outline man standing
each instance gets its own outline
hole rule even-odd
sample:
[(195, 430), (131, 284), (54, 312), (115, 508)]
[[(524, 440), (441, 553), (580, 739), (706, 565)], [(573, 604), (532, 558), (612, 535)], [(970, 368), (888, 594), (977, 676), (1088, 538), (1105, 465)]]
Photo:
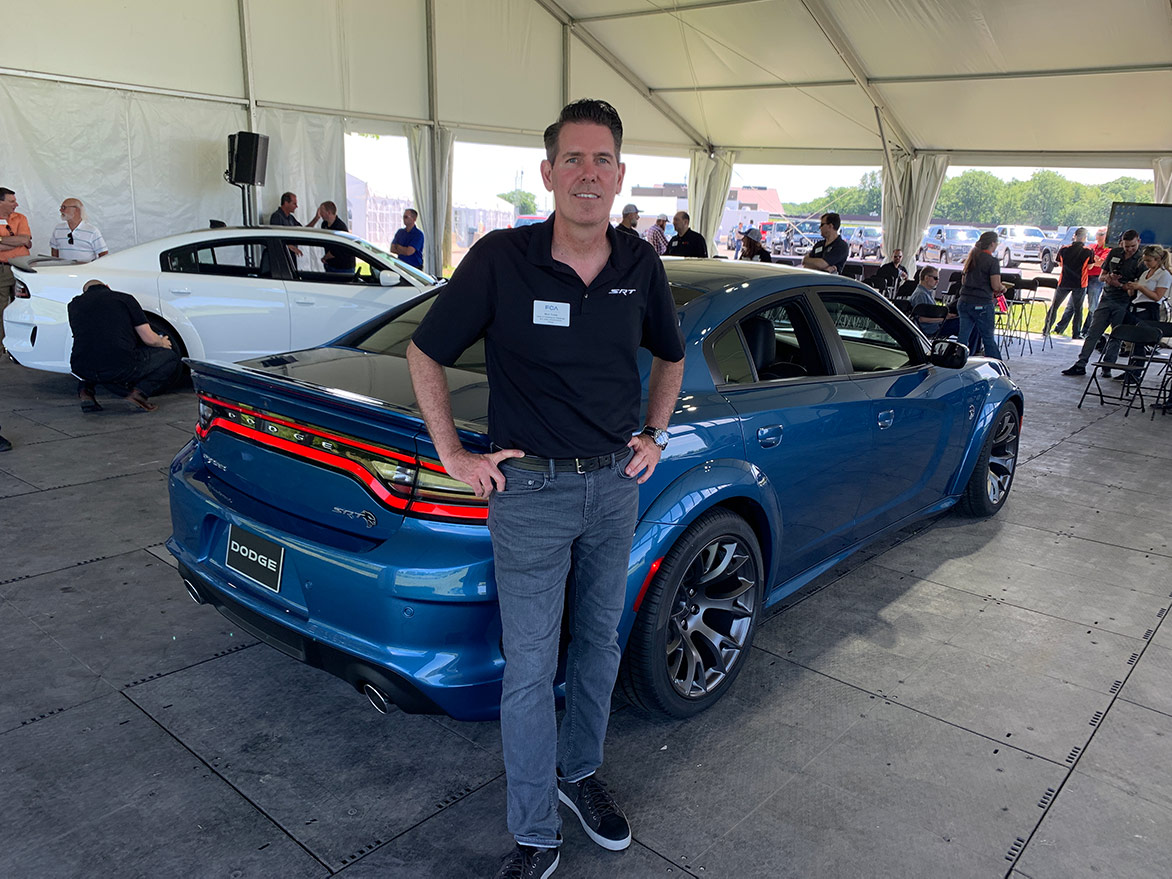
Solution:
[(637, 225), (639, 218), (639, 209), (632, 203), (628, 203), (623, 208), (620, 223), (615, 227), (619, 232), (627, 234), (634, 237), (639, 237), (637, 230)]
[(66, 197), (59, 208), (62, 221), (55, 228), (50, 239), (51, 255), (56, 257), (84, 262), (90, 262), (108, 253), (108, 248), (99, 229), (85, 218), (84, 206), (80, 199)]
[[(1101, 276), (1104, 286), (1099, 306), (1094, 313), (1077, 361), (1061, 373), (1068, 376), (1085, 376), (1087, 363), (1099, 339), (1109, 326), (1113, 328), (1126, 324), (1133, 295), (1124, 286), (1129, 282), (1136, 280), (1144, 269), (1139, 252), (1139, 233), (1135, 230), (1128, 230), (1122, 235), (1122, 245), (1111, 250), (1104, 262)], [(1118, 342), (1109, 342), (1104, 352), (1103, 360), (1112, 363), (1117, 360), (1119, 346)], [(1110, 370), (1104, 369), (1104, 376), (1109, 378)]]
[(658, 255), (662, 256), (667, 253), (668, 245), (668, 240), (665, 234), (665, 230), (668, 218), (665, 213), (657, 216), (655, 223), (647, 230), (644, 237), (652, 246)]
[[(682, 383), (684, 350), (662, 263), (644, 243), (609, 227), (613, 198), (622, 190), (625, 167), (620, 161), (622, 125), (616, 110), (604, 101), (585, 99), (567, 105), (545, 133), (546, 157), (541, 164), (544, 186), (554, 194), (555, 213), (544, 223), (490, 233), (470, 250), (416, 332), (407, 354), (417, 398), (444, 468), (482, 497), (487, 496), (505, 662), (500, 725), (507, 778), (507, 824), (517, 843), (496, 876), (549, 877), (557, 866), (561, 837), (557, 801), (568, 804), (592, 840), (610, 851), (626, 849), (632, 836), (624, 814), (594, 774), (601, 764), (611, 696), (621, 654), (617, 641), (640, 484), (650, 477), (667, 442), (666, 429)], [(489, 433), (495, 452), (475, 455), (462, 447), (453, 422), (444, 368), (480, 337), (484, 339), (490, 394)], [(566, 714), (558, 737), (553, 691), (567, 575), (570, 583), (572, 637), (567, 658)], [(653, 353), (646, 424), (638, 431), (641, 391), (636, 351), (642, 346)]]
[(403, 219), (404, 226), (396, 232), (390, 248), (391, 252), (407, 264), (423, 271), (423, 258), (424, 236), (421, 230), (417, 228), (418, 212), (410, 207), (404, 210)]
[[(279, 208), (270, 215), (269, 225), (278, 226), (300, 227), (302, 224), (293, 216), (293, 212), (298, 208), (298, 198), (293, 192), (284, 192), (281, 197)], [(302, 253), (299, 247), (290, 244), (287, 249), (294, 257), (293, 261), (295, 266)]]
[[(9, 259), (29, 255), (32, 238), (27, 218), (14, 210), (19, 206), (13, 190), (0, 186), (0, 343), (3, 341), (3, 312), (13, 297), (15, 279), (9, 263)], [(5, 350), (0, 344), (0, 354)]]
[[(355, 258), (353, 252), (347, 248), (325, 245), (322, 260), (325, 271), (330, 272), (354, 274), (355, 269)], [(338, 217), (336, 204), (330, 200), (321, 203), (314, 218), (306, 225), (313, 228), (320, 218), (322, 224), (322, 228), (342, 232), (349, 232), (347, 224)]]
[(149, 396), (166, 387), (175, 375), (181, 362), (168, 337), (154, 332), (137, 300), (128, 294), (112, 290), (100, 280), (89, 280), (83, 287), (83, 293), (68, 303), (68, 319), (74, 338), (70, 364), (71, 371), (80, 379), (78, 393), (81, 409), (88, 412), (102, 409), (95, 399), (94, 385), (99, 383), (131, 388), (127, 398), (143, 410), (152, 411), (158, 407), (148, 401)]
[(1053, 333), (1060, 336), (1068, 324), (1072, 326), (1072, 339), (1080, 339), (1083, 322), (1082, 305), (1089, 281), (1089, 272), (1094, 259), (1094, 252), (1085, 246), (1087, 230), (1080, 226), (1074, 234), (1072, 243), (1059, 249), (1057, 256), (1061, 269), (1060, 280), (1045, 320), (1043, 333), (1049, 335), (1059, 308), (1069, 294), (1070, 300)]
[(735, 232), (732, 234), (735, 236), (730, 246), (734, 252), (734, 259), (739, 261), (743, 245), (744, 227), (743, 223), (738, 223)]
[(893, 251), (891, 261), (885, 264), (878, 269), (872, 279), (874, 288), (881, 291), (888, 290), (897, 291), (900, 285), (907, 280), (907, 269), (901, 265), (902, 259), (902, 250), (897, 248)]
[(1103, 263), (1110, 251), (1106, 244), (1107, 229), (1101, 226), (1096, 233), (1096, 241), (1092, 247), (1093, 259), (1088, 275), (1087, 292), (1087, 305), (1085, 318), (1081, 331), (1081, 335), (1085, 336), (1088, 332), (1093, 314), (1098, 306), (1103, 288), (1102, 272)]
[(673, 256), (707, 258), (708, 254), (705, 238), (690, 227), (690, 215), (684, 211), (678, 211), (672, 220), (677, 233), (669, 240), (667, 254)]
[(849, 245), (838, 233), (841, 226), (841, 219), (838, 213), (831, 212), (822, 214), (820, 220), (820, 228), (823, 238), (813, 246), (807, 255), (803, 257), (802, 266), (830, 273), (841, 273), (849, 256)]

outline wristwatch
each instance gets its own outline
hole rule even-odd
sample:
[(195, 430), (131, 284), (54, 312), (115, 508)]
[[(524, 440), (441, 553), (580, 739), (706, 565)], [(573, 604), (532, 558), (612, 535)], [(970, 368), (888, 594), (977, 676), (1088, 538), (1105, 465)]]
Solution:
[(650, 425), (645, 425), (640, 432), (640, 434), (650, 437), (662, 452), (667, 447), (669, 440), (669, 436), (666, 430), (656, 428)]

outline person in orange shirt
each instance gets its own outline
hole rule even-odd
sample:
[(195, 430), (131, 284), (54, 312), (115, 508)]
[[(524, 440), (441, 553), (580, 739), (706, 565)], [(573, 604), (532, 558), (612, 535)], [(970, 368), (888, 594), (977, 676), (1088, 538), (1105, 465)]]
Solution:
[(8, 260), (16, 257), (29, 255), (32, 238), (27, 217), (16, 212), (18, 205), (14, 191), (0, 186), (0, 352), (3, 352), (3, 312), (13, 297), (14, 285), (14, 277)]

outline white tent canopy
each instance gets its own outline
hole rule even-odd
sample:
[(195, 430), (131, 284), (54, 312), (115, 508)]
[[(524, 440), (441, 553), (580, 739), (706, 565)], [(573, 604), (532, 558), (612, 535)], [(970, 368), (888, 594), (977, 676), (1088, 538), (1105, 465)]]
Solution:
[(239, 218), (238, 194), (221, 181), (227, 133), (244, 128), (271, 134), (270, 169), (259, 213), (270, 213), (281, 190), (296, 190), (303, 205), (344, 198), (343, 135), (349, 129), (408, 135), (422, 225), (429, 233), (428, 268), (442, 264), (434, 220), (449, 204), (452, 139), (537, 146), (541, 132), (568, 98), (606, 97), (624, 116), (627, 151), (692, 157), (690, 210), (699, 229), (712, 237), (733, 162), (884, 165), (886, 212), (895, 204), (905, 215), (884, 217), (894, 240), (923, 225), (936, 195), (922, 190), (949, 164), (1151, 168), (1167, 190), (1172, 118), (1163, 108), (1172, 87), (1172, 7), (1167, 0), (1119, 0), (1107, 6), (1082, 0), (931, 2), (924, 0), (360, 0), (210, 0), (184, 5), (128, 0), (115, 5), (46, 0), (5, 24), (5, 56), (0, 72), (0, 119), (5, 145), (0, 184), (19, 190), (42, 247), (64, 194), (85, 199), (114, 248), (202, 224), (210, 217)]

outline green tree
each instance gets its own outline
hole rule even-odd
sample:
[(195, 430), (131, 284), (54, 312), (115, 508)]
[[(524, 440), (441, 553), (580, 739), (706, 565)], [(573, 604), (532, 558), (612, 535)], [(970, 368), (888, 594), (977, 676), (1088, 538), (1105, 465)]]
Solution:
[(970, 169), (958, 176), (944, 182), (938, 199), (935, 214), (958, 222), (981, 226), (990, 226), (997, 222), (998, 197), (1006, 184), (990, 172)]
[(537, 207), (536, 196), (532, 193), (518, 189), (505, 193), (498, 194), (498, 197), (507, 202), (514, 205), (517, 209), (518, 214), (523, 215), (529, 215), (537, 213)]

